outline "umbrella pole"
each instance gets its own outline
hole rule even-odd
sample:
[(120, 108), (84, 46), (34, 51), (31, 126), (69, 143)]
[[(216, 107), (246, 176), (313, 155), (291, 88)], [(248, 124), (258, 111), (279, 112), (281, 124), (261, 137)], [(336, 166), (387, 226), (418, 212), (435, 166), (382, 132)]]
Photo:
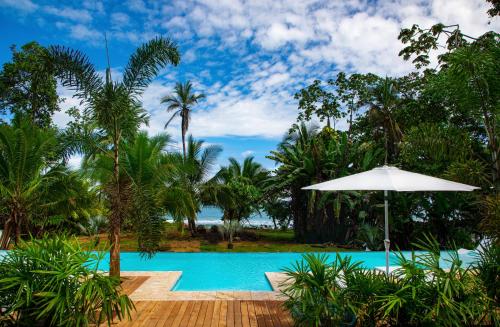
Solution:
[(389, 275), (389, 258), (390, 246), (389, 231), (388, 210), (388, 191), (384, 189), (384, 212), (385, 232), (385, 237), (384, 241), (385, 251), (386, 271), (386, 275)]

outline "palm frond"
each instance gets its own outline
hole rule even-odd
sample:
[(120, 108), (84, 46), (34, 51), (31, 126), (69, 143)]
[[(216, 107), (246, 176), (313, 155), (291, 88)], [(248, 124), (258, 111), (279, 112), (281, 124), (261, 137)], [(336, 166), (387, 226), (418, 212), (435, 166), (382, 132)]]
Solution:
[(157, 75), (160, 69), (163, 68), (169, 64), (176, 66), (180, 60), (180, 56), (177, 45), (170, 40), (162, 37), (157, 37), (142, 45), (141, 45), (131, 57), (125, 69), (123, 80), (123, 83), (128, 93), (134, 96), (141, 94), (149, 84)]

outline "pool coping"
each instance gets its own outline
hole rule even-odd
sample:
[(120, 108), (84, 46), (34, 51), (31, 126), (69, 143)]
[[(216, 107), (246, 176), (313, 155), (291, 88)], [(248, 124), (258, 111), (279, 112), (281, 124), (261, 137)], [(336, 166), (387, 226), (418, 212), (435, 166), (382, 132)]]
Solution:
[(265, 273), (265, 275), (271, 285), (273, 291), (172, 291), (172, 289), (182, 275), (182, 271), (122, 271), (122, 275), (125, 279), (128, 276), (144, 276), (149, 277), (133, 292), (129, 296), (132, 301), (189, 301), (212, 300), (244, 300), (255, 301), (284, 300), (284, 297), (280, 290), (279, 286), (283, 278), (282, 273)]

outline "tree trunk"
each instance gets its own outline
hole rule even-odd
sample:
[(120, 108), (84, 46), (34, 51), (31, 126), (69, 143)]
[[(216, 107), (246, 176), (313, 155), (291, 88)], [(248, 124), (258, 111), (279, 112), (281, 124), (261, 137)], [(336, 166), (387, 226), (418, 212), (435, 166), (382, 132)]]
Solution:
[(10, 217), (6, 222), (5, 222), (3, 231), (2, 233), (1, 242), (0, 246), (2, 250), (7, 250), (8, 248), (10, 238), (12, 230), (11, 231), (12, 222)]
[(120, 277), (120, 238), (121, 216), (120, 204), (121, 199), (120, 195), (119, 170), (119, 147), (118, 142), (115, 141), (114, 148), (114, 184), (115, 189), (112, 192), (111, 200), (110, 233), (110, 241), (111, 245), (110, 252), (110, 267), (109, 272), (110, 276)]
[(196, 224), (194, 219), (192, 218), (188, 218), (188, 226), (192, 237), (193, 236), (196, 234)]

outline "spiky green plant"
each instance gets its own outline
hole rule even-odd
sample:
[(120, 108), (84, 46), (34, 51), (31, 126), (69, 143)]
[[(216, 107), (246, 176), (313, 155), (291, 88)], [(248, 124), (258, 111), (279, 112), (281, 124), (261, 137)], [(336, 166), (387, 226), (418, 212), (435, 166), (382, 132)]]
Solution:
[(0, 304), (2, 311), (0, 318), (0, 323), (21, 326), (82, 326), (97, 325), (106, 322), (109, 326), (114, 319), (122, 320), (130, 317), (130, 312), (135, 308), (128, 296), (120, 293), (121, 289), (119, 278), (105, 275), (97, 270), (98, 263), (103, 259), (104, 253), (92, 252), (88, 249), (82, 248), (76, 240), (69, 240), (56, 236), (21, 243), (17, 248), (7, 253), (0, 262)]

